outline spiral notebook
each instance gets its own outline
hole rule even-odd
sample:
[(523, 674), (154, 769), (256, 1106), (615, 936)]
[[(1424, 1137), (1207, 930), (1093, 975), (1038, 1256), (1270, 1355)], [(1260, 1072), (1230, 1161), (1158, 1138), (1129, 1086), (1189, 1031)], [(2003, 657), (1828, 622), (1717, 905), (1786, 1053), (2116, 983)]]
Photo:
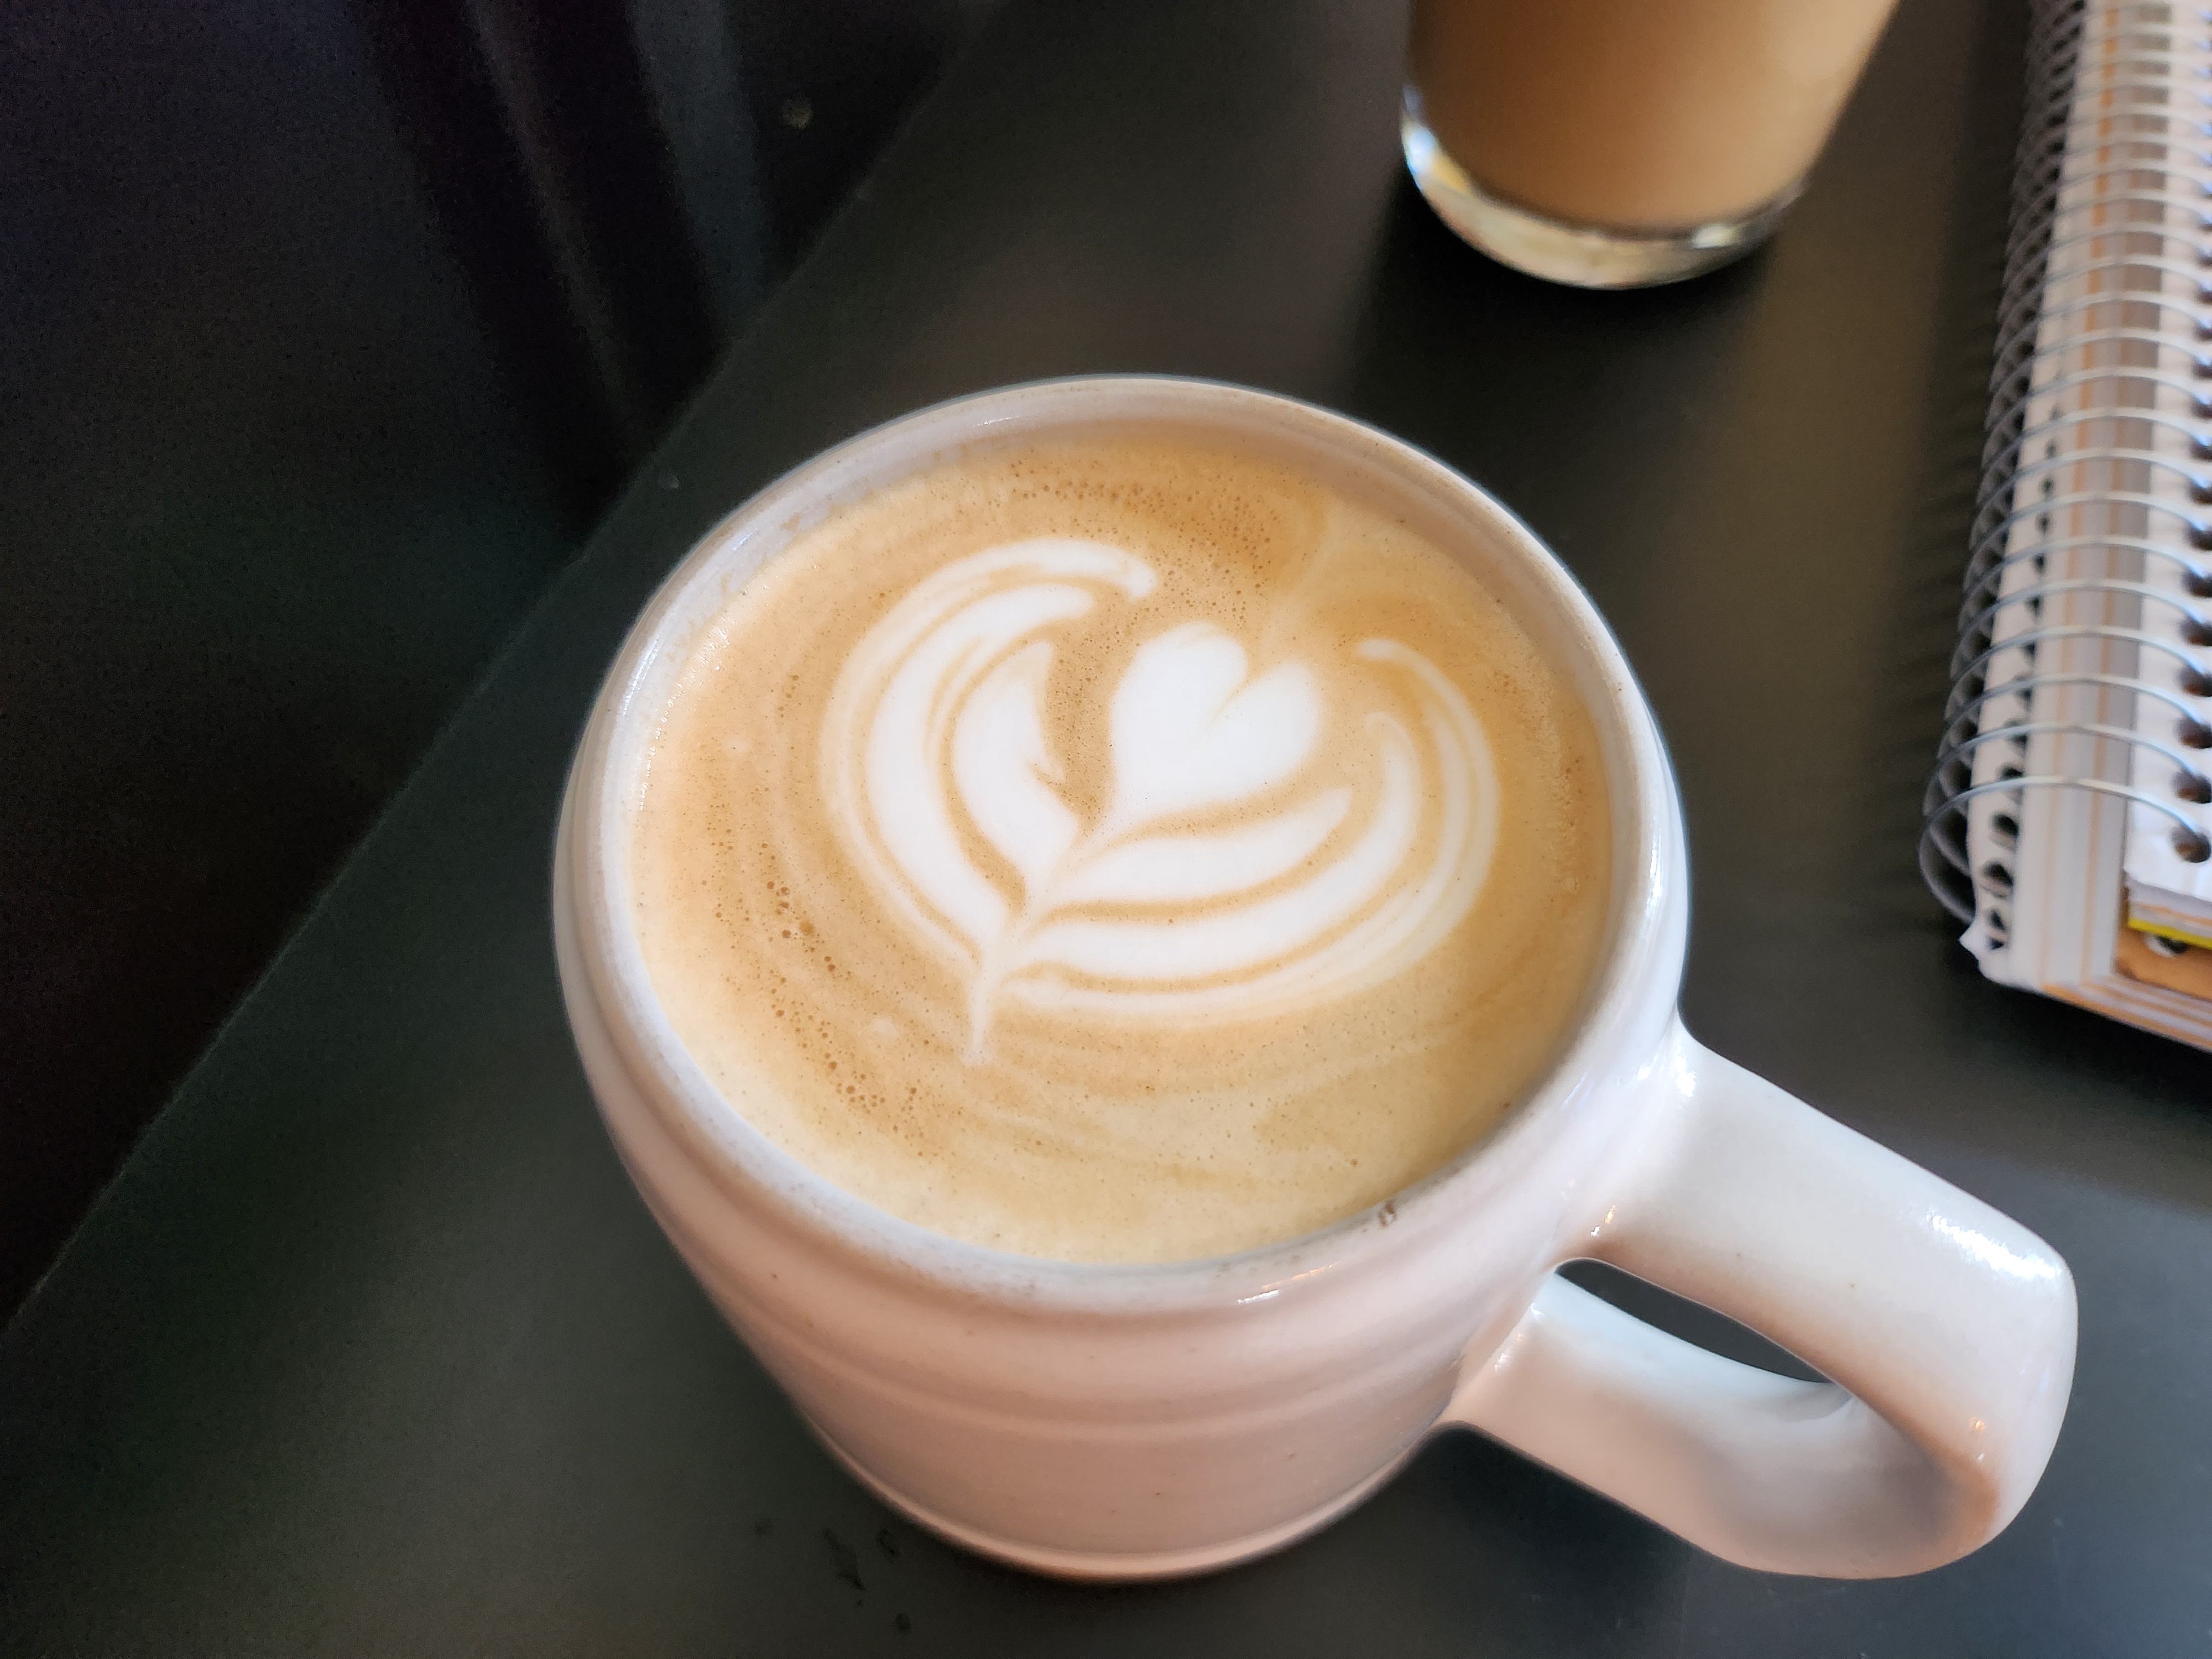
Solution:
[(2017, 164), (1983, 478), (1971, 544), (1946, 732), (1929, 789), (1921, 860), (1932, 887), (1966, 926), (1962, 939), (1990, 978), (2070, 1001), (2212, 1049), (2212, 14), (2186, 7), (2037, 0), (2031, 28), (2027, 113)]

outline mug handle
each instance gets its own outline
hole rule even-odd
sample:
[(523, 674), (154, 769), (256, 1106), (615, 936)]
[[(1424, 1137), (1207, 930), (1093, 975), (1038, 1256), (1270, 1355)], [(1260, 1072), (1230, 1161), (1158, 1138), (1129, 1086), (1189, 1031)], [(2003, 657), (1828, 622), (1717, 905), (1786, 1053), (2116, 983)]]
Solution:
[(1769, 1571), (1872, 1578), (1932, 1569), (1980, 1547), (2011, 1522), (2041, 1476), (2064, 1415), (2076, 1347), (2076, 1304), (2070, 1272), (2047, 1243), (1992, 1208), (1695, 1042), (1677, 1019), (1650, 1084), (1662, 1096), (1651, 1137), (1582, 1255), (1601, 1261), (1736, 1318), (1835, 1380), (1823, 1384), (1785, 1378), (1680, 1341), (1553, 1274), (1503, 1346), (1465, 1376), (1443, 1419), (1469, 1425), (1734, 1563)]

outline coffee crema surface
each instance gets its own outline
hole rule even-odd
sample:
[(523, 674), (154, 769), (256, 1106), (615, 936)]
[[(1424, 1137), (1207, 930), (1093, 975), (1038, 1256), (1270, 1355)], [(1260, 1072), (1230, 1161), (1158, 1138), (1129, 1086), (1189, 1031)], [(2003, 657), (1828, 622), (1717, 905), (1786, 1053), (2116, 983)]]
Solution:
[(1569, 683), (1467, 569), (1383, 512), (1274, 460), (1154, 435), (1052, 439), (945, 464), (840, 510), (767, 562), (696, 636), (652, 743), (631, 824), (632, 895), (643, 959), (677, 1036), (728, 1102), (774, 1144), (851, 1194), (935, 1231), (1017, 1254), (1078, 1261), (1155, 1262), (1226, 1254), (1291, 1237), (1374, 1205), (1431, 1172), (1484, 1134), (1541, 1074), (1581, 1008), (1604, 923), (1612, 832), (1595, 726)]

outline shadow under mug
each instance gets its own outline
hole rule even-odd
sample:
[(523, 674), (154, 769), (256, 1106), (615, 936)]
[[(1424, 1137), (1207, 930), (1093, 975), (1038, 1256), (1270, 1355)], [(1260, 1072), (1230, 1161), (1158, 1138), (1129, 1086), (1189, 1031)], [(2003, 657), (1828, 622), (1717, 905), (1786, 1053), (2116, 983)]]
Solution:
[[(678, 565), (635, 624), (592, 710), (568, 782), (556, 851), (552, 904), (561, 977), (575, 1041), (609, 1130), (640, 1191), (703, 1286), (834, 1454), (882, 1499), (935, 1532), (984, 1553), (1048, 1573), (1114, 1580), (1200, 1572), (1280, 1547), (1357, 1504), (1441, 1426), (1469, 1424), (1735, 1563), (1790, 1573), (1875, 1577), (1931, 1568), (1979, 1547), (2016, 1514), (2048, 1462), (2070, 1389), (2077, 1319), (2071, 1275), (2046, 1243), (1993, 1209), (1698, 1045), (1678, 1021), (1688, 876), (1676, 788), (1650, 710), (1600, 616), (1561, 564), (1497, 501), (1436, 460), (1367, 426), (1283, 398), (1211, 382), (1130, 376), (1018, 386), (924, 410), (855, 438), (785, 477), (731, 515)], [(1467, 564), (1577, 684), (1599, 728), (1614, 818), (1611, 915), (1595, 979), (1550, 1072), (1485, 1140), (1389, 1202), (1311, 1234), (1236, 1256), (1158, 1265), (1085, 1266), (1011, 1255), (921, 1230), (842, 1191), (770, 1144), (718, 1094), (670, 1029), (629, 924), (629, 820), (646, 744), (694, 638), (750, 572), (837, 507), (956, 455), (1108, 424), (1254, 447), (1380, 502)], [(1708, 1353), (1619, 1311), (1553, 1273), (1572, 1258), (1597, 1258), (1731, 1316), (1835, 1381), (1794, 1381)]]

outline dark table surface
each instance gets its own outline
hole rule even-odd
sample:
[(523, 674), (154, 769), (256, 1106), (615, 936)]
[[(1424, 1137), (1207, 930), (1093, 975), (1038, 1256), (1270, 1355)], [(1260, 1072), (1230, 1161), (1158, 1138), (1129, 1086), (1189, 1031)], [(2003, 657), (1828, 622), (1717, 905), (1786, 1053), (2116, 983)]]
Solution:
[[(2212, 1072), (2206, 1057), (1981, 981), (1914, 873), (1918, 793), (1938, 716), (1976, 459), (2019, 86), (2021, 22), (2012, 0), (1907, 0), (1811, 194), (1768, 252), (1681, 289), (1605, 297), (1522, 281), (1454, 242), (1401, 179), (1393, 119), (1404, 19), (1395, 9), (1303, 0), (1174, 0), (1111, 9), (1017, 0), (949, 81), (542, 605), (177, 1097), (0, 1346), (0, 1649), (10, 1653), (1277, 1654), (2148, 1656), (2212, 1650)], [(1067, 1588), (977, 1562), (895, 1520), (836, 1471), (692, 1285), (629, 1189), (594, 1115), (561, 1019), (545, 916), (550, 835), (561, 773), (597, 680), (634, 611), (690, 541), (746, 494), (829, 442), (945, 394), (1038, 375), (1124, 368), (1236, 378), (1348, 410), (1436, 451), (1501, 495), (1550, 540), (1614, 621), (1680, 763), (1698, 882), (1686, 1015), (1707, 1041), (2024, 1219), (2066, 1254), (2081, 1291), (2081, 1351), (2071, 1414), (2043, 1487), (2007, 1534), (1967, 1561), (1907, 1581), (1840, 1584), (1759, 1576), (1723, 1565), (1470, 1434), (1440, 1438), (1364, 1510), (1278, 1558), (1200, 1582), (1119, 1589)]]

